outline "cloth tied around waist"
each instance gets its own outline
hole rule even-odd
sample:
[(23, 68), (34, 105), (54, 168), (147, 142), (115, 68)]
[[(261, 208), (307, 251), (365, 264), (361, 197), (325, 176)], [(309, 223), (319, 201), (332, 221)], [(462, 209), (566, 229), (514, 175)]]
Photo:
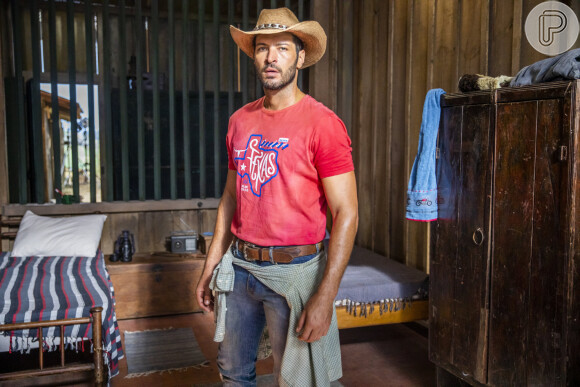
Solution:
[(298, 339), (298, 334), (295, 330), (300, 316), (305, 305), (317, 289), (324, 272), (326, 264), (326, 256), (324, 250), (311, 260), (300, 264), (263, 266), (234, 257), (230, 247), (214, 271), (209, 287), (215, 292), (215, 306), (216, 328), (214, 341), (221, 342), (226, 334), (225, 317), (227, 311), (226, 298), (226, 293), (233, 290), (235, 278), (234, 264), (247, 270), (266, 286), (275, 292), (285, 297), (291, 310), (285, 352), (283, 357), (279, 382), (280, 386), (294, 386), (298, 387), (317, 386), (329, 386), (331, 381), (339, 379), (342, 375), (342, 370), (336, 313), (333, 304), (333, 314), (331, 323), (328, 333), (319, 340), (313, 343), (307, 343)]

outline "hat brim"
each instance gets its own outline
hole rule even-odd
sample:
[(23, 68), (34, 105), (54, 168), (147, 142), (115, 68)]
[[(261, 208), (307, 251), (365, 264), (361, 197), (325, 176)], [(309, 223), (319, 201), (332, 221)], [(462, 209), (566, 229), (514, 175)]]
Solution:
[(303, 21), (283, 30), (277, 29), (263, 29), (255, 31), (251, 31), (247, 32), (230, 25), (230, 33), (233, 39), (241, 50), (254, 60), (254, 39), (256, 35), (268, 35), (277, 34), (285, 32), (291, 33), (299, 38), (304, 43), (305, 59), (302, 69), (313, 65), (319, 61), (326, 51), (326, 44), (327, 38), (323, 29), (320, 24), (314, 21)]

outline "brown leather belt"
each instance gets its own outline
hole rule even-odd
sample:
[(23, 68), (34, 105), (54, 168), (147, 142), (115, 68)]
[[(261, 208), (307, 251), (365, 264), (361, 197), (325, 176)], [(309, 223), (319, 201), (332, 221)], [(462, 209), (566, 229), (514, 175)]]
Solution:
[(234, 238), (233, 245), (241, 252), (247, 261), (266, 261), (280, 263), (290, 263), (295, 258), (307, 255), (315, 254), (323, 250), (323, 241), (316, 244), (281, 247), (263, 247), (255, 245), (235, 237)]

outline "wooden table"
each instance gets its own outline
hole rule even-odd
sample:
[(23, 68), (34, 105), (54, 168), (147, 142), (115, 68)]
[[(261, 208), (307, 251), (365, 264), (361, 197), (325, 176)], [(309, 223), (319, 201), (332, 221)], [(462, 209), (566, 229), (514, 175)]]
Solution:
[(195, 289), (205, 261), (205, 255), (201, 253), (193, 254), (176, 254), (160, 252), (156, 253), (135, 253), (131, 262), (112, 262), (106, 257), (106, 265), (114, 287), (116, 302), (116, 313), (118, 319), (125, 319), (188, 313), (201, 310), (195, 299)]

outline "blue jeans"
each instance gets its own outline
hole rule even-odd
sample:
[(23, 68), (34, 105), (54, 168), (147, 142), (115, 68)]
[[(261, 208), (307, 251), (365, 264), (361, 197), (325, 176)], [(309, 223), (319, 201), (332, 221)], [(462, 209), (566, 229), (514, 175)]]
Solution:
[[(235, 278), (233, 291), (226, 295), (227, 310), (225, 323), (226, 329), (224, 340), (219, 344), (217, 364), (224, 382), (224, 386), (256, 386), (256, 371), (255, 366), (259, 341), (266, 322), (268, 329), (274, 363), (274, 375), (277, 381), (280, 372), (281, 362), (286, 343), (290, 310), (285, 298), (265, 286), (246, 270), (234, 264)], [(303, 263), (315, 257), (317, 253), (296, 258), (289, 264)], [(232, 252), (236, 258), (244, 259), (242, 253), (232, 246)], [(269, 262), (253, 262), (257, 265), (274, 265)]]

